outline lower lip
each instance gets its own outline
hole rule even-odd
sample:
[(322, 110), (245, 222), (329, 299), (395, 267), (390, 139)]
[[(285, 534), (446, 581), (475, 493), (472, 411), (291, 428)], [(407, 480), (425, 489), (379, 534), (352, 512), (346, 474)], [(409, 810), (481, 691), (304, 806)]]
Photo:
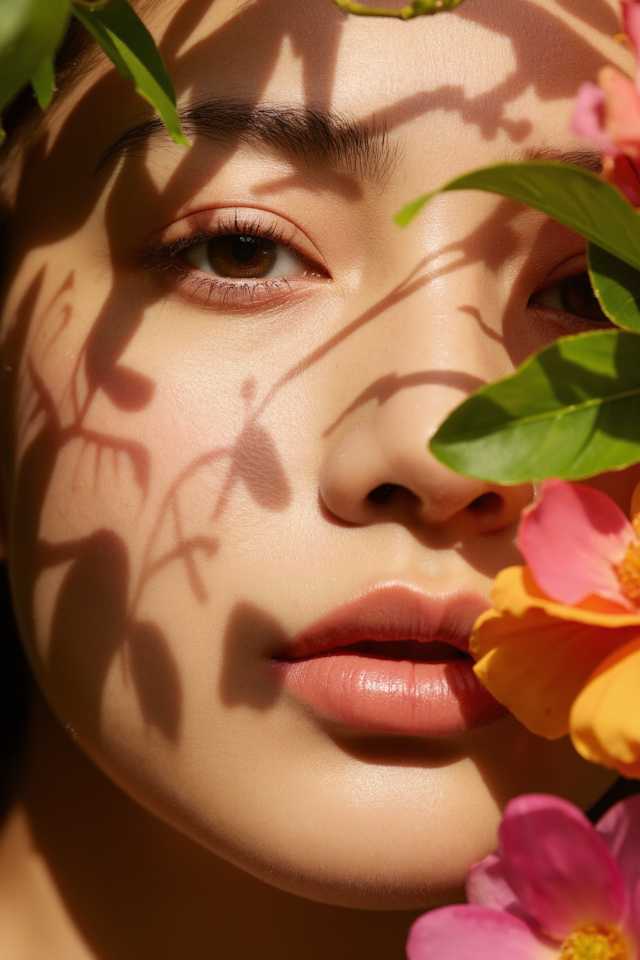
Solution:
[(338, 651), (329, 654), (295, 661), (273, 661), (281, 682), (294, 697), (327, 719), (348, 727), (371, 732), (402, 734), (412, 736), (439, 737), (456, 735), (486, 725), (508, 712), (483, 687), (474, 674), (472, 660), (464, 658), (433, 662), (396, 661)]

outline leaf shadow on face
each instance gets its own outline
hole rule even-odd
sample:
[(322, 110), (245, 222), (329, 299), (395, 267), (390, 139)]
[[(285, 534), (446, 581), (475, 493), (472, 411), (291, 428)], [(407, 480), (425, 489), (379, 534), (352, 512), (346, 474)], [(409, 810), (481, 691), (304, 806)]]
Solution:
[[(70, 563), (55, 612), (51, 668), (58, 675), (66, 664), (65, 642), (70, 629), (72, 600), (82, 605), (93, 574), (104, 579), (106, 605), (96, 604), (105, 621), (97, 630), (98, 656), (86, 665), (95, 716), (101, 688), (120, 642), (136, 648), (129, 658), (131, 675), (145, 719), (170, 739), (178, 736), (181, 713), (177, 668), (165, 638), (153, 624), (137, 621), (123, 600), (133, 590), (127, 556), (115, 532), (102, 530), (81, 541), (55, 546), (39, 542), (39, 521), (59, 454), (72, 433), (60, 422), (42, 384), (36, 384), (37, 412), (45, 422), (24, 456), (17, 485), (16, 535), (25, 541), (15, 561), (17, 582), (32, 583), (33, 572), (64, 562)], [(243, 89), (249, 102), (258, 102), (274, 72), (284, 37), (289, 37), (304, 69), (304, 95), (309, 105), (323, 107), (331, 102), (340, 37), (345, 20), (327, 0), (276, 0), (243, 6), (213, 37), (189, 46), (188, 41), (206, 6), (198, 0), (189, 0), (172, 19), (163, 48), (170, 68), (179, 66), (186, 76), (204, 59), (220, 57), (228, 66), (228, 84)], [(110, 72), (87, 91), (63, 118), (54, 137), (36, 137), (19, 184), (14, 219), (39, 223), (37, 236), (17, 231), (16, 263), (34, 248), (72, 235), (90, 218), (102, 196), (106, 181), (97, 175), (83, 194), (77, 186), (88, 181), (87, 169), (97, 165), (104, 142), (102, 117), (124, 87)], [(284, 510), (292, 500), (292, 491), (272, 437), (258, 418), (281, 389), (362, 327), (445, 272), (476, 262), (488, 262), (485, 224), (458, 247), (461, 256), (452, 267), (415, 270), (387, 297), (293, 367), (270, 388), (255, 410), (229, 459), (231, 484), (240, 479), (256, 504), (270, 510)], [(460, 113), (468, 124), (477, 124), (487, 140), (503, 129), (515, 144), (527, 131), (505, 116), (505, 105), (520, 95), (534, 70), (536, 91), (544, 99), (562, 99), (576, 92), (558, 71), (541, 70), (521, 29), (513, 19), (503, 17), (504, 33), (513, 39), (517, 62), (513, 75), (488, 94), (473, 99), (446, 85), (389, 107), (387, 124), (390, 130), (439, 108)], [(155, 290), (133, 311), (115, 286), (91, 328), (77, 367), (86, 373), (89, 391), (78, 407), (80, 417), (101, 390), (120, 411), (141, 411), (153, 401), (156, 384), (122, 359), (143, 323), (144, 308), (160, 300)], [(126, 159), (115, 175), (106, 204), (107, 235), (114, 261), (129, 214), (129, 201), (132, 194), (149, 204), (179, 196), (181, 177), (194, 193), (215, 174), (235, 148), (229, 144), (205, 170), (193, 154), (185, 154), (170, 182), (160, 189), (144, 168), (145, 152)], [(123, 450), (134, 463), (142, 498), (146, 495), (152, 466), (143, 444), (123, 446), (122, 438), (77, 432), (89, 443)], [(258, 610), (238, 612), (231, 632), (250, 637), (277, 637), (279, 628)], [(35, 279), (15, 323), (15, 340), (7, 348), (20, 364), (39, 290)], [(603, 59), (561, 24), (556, 35), (566, 54), (596, 70)], [(496, 14), (482, 12), (482, 3), (469, 0), (460, 14), (496, 26)], [(228, 52), (241, 48), (251, 34), (256, 52), (248, 75), (245, 58), (229, 59)], [(197, 96), (207, 91), (207, 76), (199, 84), (183, 81), (179, 93)], [(226, 694), (232, 697), (242, 690), (241, 676), (231, 671)], [(218, 544), (198, 542), (185, 545), (184, 559), (197, 550), (216, 550)], [(539, 11), (540, 29), (558, 26), (554, 15)], [(32, 595), (19, 600), (25, 624), (31, 615)], [(510, 226), (503, 206), (494, 218), (506, 235)], [(157, 705), (151, 696), (155, 677), (161, 695)], [(271, 695), (255, 689), (252, 697), (268, 701)], [(86, 613), (87, 630), (93, 618)]]
[[(474, 95), (466, 93), (463, 84), (446, 84), (429, 91), (419, 91), (399, 101), (387, 111), (387, 128), (392, 130), (432, 111), (440, 109), (459, 115), (465, 123), (478, 129), (485, 140), (493, 141), (500, 132), (515, 145), (523, 142), (532, 131), (532, 125), (525, 115), (514, 117), (514, 103), (531, 88), (543, 102), (575, 98), (578, 86), (585, 79), (595, 79), (598, 70), (608, 63), (603, 54), (559, 15), (560, 11), (542, 7), (527, 0), (506, 5), (500, 0), (467, 0), (451, 16), (477, 24), (510, 41), (514, 65), (506, 77), (487, 90)], [(605, 0), (597, 0), (598, 6), (578, 0), (557, 0), (558, 5), (578, 20), (586, 23), (606, 39), (620, 30), (620, 23)], [(545, 37), (545, 44), (531, 42), (533, 36)], [(475, 66), (470, 62), (469, 79)]]
[(282, 650), (288, 639), (284, 629), (272, 615), (251, 603), (240, 601), (231, 611), (225, 632), (222, 648), (222, 664), (220, 676), (220, 695), (224, 704), (231, 707), (245, 704), (259, 710), (266, 710), (274, 704), (280, 693), (280, 685), (274, 672), (270, 671), (268, 665), (273, 653)]
[[(38, 304), (45, 275), (44, 270), (37, 274), (25, 292), (3, 345), (2, 360), (12, 375), (3, 392), (4, 417), (39, 426), (19, 459), (11, 521), (11, 569), (16, 607), (23, 625), (32, 622), (33, 593), (40, 573), (63, 564), (67, 568), (55, 602), (46, 667), (49, 682), (69, 687), (69, 678), (83, 678), (70, 696), (83, 716), (92, 718), (98, 724), (104, 682), (115, 657), (121, 652), (127, 665), (144, 722), (156, 729), (171, 741), (179, 736), (182, 705), (177, 665), (164, 636), (156, 625), (138, 621), (130, 606), (130, 576), (128, 556), (124, 542), (112, 531), (102, 529), (82, 539), (51, 543), (42, 538), (40, 531), (42, 512), (61, 451), (73, 437), (123, 451), (131, 460), (134, 474), (144, 487), (149, 471), (147, 450), (139, 443), (83, 430), (81, 423), (62, 424), (56, 404), (34, 366), (24, 358), (27, 336), (34, 314), (43, 307)], [(12, 374), (23, 365), (22, 398), (16, 396), (18, 377)], [(70, 288), (64, 281), (60, 289)]]
[(47, 683), (54, 692), (58, 689), (64, 690), (64, 709), (90, 723), (93, 730), (99, 729), (104, 687), (108, 672), (119, 654), (121, 665), (133, 686), (143, 721), (160, 732), (167, 739), (174, 742), (179, 738), (182, 709), (182, 697), (177, 664), (165, 638), (157, 625), (146, 622), (132, 622), (128, 610), (129, 577), (128, 555), (124, 542), (111, 531), (101, 530), (75, 545), (70, 567), (59, 590), (52, 623), (47, 662)]
[[(266, 509), (278, 511), (284, 510), (291, 503), (292, 495), (290, 486), (274, 441), (268, 430), (254, 419), (250, 418), (229, 451), (230, 462), (229, 485), (237, 478), (242, 481), (255, 503)], [(226, 504), (229, 495), (219, 497), (214, 516), (218, 515)]]

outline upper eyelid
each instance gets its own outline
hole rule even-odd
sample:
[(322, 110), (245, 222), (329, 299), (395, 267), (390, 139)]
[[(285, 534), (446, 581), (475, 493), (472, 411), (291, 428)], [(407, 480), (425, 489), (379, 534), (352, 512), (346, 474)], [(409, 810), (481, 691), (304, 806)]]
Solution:
[[(316, 248), (310, 241), (297, 242), (301, 232), (291, 221), (259, 208), (216, 207), (185, 216), (152, 236), (143, 255), (143, 264), (155, 272), (176, 277), (175, 290), (186, 290), (188, 301), (195, 305), (244, 312), (250, 307), (263, 311), (283, 303), (283, 298), (294, 303), (302, 293), (302, 288), (296, 289), (299, 283), (313, 279), (331, 280), (331, 276)], [(315, 276), (229, 279), (212, 276), (187, 262), (180, 254), (216, 237), (244, 232), (268, 238), (285, 247), (301, 261), (317, 269)], [(307, 253), (306, 246), (313, 248)]]
[(532, 296), (546, 289), (562, 282), (573, 276), (577, 276), (583, 273), (587, 272), (587, 258), (586, 251), (581, 251), (572, 255), (559, 263), (555, 264), (551, 270), (538, 282), (532, 292)]
[(329, 271), (322, 255), (303, 230), (291, 221), (273, 212), (257, 207), (240, 207), (235, 205), (197, 211), (182, 218), (158, 232), (151, 238), (148, 248), (152, 255), (158, 252), (161, 256), (176, 255), (188, 247), (221, 235), (228, 235), (235, 232), (261, 236), (287, 248), (304, 260), (318, 266), (329, 276)]

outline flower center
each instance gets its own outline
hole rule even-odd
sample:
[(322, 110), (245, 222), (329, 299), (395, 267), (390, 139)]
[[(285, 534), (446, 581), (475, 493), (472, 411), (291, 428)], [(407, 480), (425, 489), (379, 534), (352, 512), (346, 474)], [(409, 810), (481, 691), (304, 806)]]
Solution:
[(588, 924), (573, 932), (562, 944), (559, 960), (630, 960), (630, 955), (625, 941), (620, 932), (614, 928), (606, 925), (596, 924)]
[(621, 562), (617, 567), (616, 572), (619, 580), (621, 591), (632, 603), (640, 606), (640, 515), (636, 515), (633, 519), (632, 524), (636, 535), (639, 539), (630, 544)]
[(633, 604), (640, 605), (640, 543), (634, 541), (628, 548), (622, 561), (618, 566), (616, 571), (620, 584), (621, 591)]

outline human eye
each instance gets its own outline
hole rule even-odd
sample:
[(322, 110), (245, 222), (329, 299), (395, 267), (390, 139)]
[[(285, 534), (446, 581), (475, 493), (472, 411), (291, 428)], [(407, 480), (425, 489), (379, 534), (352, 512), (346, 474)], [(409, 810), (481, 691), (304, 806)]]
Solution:
[(152, 253), (155, 263), (168, 269), (176, 283), (178, 291), (186, 292), (189, 300), (214, 305), (267, 303), (281, 300), (283, 295), (291, 292), (296, 281), (329, 278), (310, 244), (293, 225), (263, 212), (234, 211), (216, 211), (210, 215), (199, 214), (172, 228), (172, 233), (183, 234), (156, 247)]
[(527, 306), (536, 310), (548, 319), (579, 330), (591, 327), (610, 327), (611, 323), (600, 305), (592, 286), (588, 272), (585, 269), (578, 273), (560, 278), (553, 283), (548, 283), (533, 294)]

